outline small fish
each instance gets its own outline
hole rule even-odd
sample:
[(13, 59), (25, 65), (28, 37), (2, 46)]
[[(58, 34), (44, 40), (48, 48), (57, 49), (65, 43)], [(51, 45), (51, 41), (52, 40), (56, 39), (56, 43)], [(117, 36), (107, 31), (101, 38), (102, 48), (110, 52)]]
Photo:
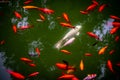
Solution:
[(23, 80), (25, 79), (25, 76), (17, 72), (15, 72), (11, 70), (7, 70), (7, 72), (13, 76), (13, 77), (18, 79)]
[(115, 34), (118, 30), (120, 27), (114, 27), (110, 30), (110, 34)]
[(80, 62), (80, 70), (83, 71), (84, 69), (84, 64), (82, 59)]
[(73, 26), (69, 23), (61, 22), (60, 25), (64, 27), (73, 28), (75, 28), (75, 26)]
[(12, 30), (13, 28), (14, 33), (18, 32), (17, 31), (17, 29), (16, 25), (13, 25)]
[(110, 71), (114, 72), (113, 68), (112, 63), (109, 59), (107, 62), (107, 67), (108, 67)]
[(72, 38), (71, 38), (62, 45), (65, 46), (66, 46), (72, 43), (73, 41), (74, 43), (75, 37), (74, 37)]
[(40, 7), (34, 6), (23, 6), (24, 9), (38, 9)]
[(115, 39), (116, 43), (117, 42), (120, 40), (120, 36), (116, 36)]
[(85, 53), (85, 56), (92, 56), (92, 54), (90, 53)]
[(99, 55), (104, 54), (104, 53), (108, 47), (109, 46), (105, 46), (99, 50), (98, 53)]
[(27, 0), (23, 3), (27, 5), (28, 4), (34, 1), (32, 0)]
[(82, 80), (94, 80), (97, 75), (95, 74), (89, 74)]
[(63, 50), (65, 49), (61, 50), (60, 51), (66, 54), (70, 54), (72, 53), (67, 50)]
[(28, 63), (28, 65), (32, 67), (36, 67), (36, 64), (32, 63)]
[(110, 18), (117, 20), (120, 20), (120, 18), (119, 17), (114, 15), (110, 15)]
[(41, 14), (39, 14), (41, 20), (44, 21), (45, 19), (45, 17)]
[(63, 75), (57, 78), (59, 79), (57, 80), (62, 79), (73, 79), (71, 78), (76, 77), (72, 74), (65, 74)]
[(70, 23), (70, 21), (67, 13), (63, 13), (62, 15), (65, 20), (69, 23)]
[(67, 70), (68, 68), (68, 66), (66, 64), (62, 63), (56, 63), (56, 67), (63, 70)]
[(86, 10), (89, 11), (90, 11), (94, 10), (97, 6), (97, 5), (93, 3), (94, 4), (90, 4), (92, 5), (88, 6)]
[(33, 62), (31, 59), (25, 57), (21, 57), (23, 58), (20, 58), (20, 60), (28, 63)]
[(120, 63), (119, 61), (116, 65), (120, 67)]
[(38, 72), (34, 72), (30, 74), (29, 73), (28, 77), (33, 77), (38, 75), (40, 73)]
[(41, 49), (37, 48), (35, 50), (38, 55), (39, 57), (40, 55), (40, 50)]
[(34, 25), (27, 25), (23, 26), (20, 26), (19, 30), (24, 30), (30, 28), (34, 27), (32, 26)]
[(87, 32), (87, 34), (91, 37), (96, 38), (94, 39), (100, 40), (100, 39), (97, 35), (92, 32)]
[(112, 25), (115, 27), (120, 27), (120, 22), (112, 22)]
[(71, 80), (79, 80), (77, 77), (73, 77)]
[(17, 18), (21, 19), (22, 18), (21, 14), (16, 11), (14, 11), (14, 13), (16, 17)]
[(100, 4), (95, 0), (92, 0), (93, 4), (98, 5)]
[(106, 4), (102, 4), (99, 8), (98, 11), (101, 12), (103, 11), (106, 6)]
[(88, 11), (80, 11), (81, 14), (88, 14)]
[(0, 45), (1, 45), (5, 44), (5, 40), (1, 40), (3, 41), (0, 41)]
[(114, 53), (116, 51), (114, 49), (109, 52), (110, 55)]
[(38, 8), (38, 10), (39, 10), (46, 14), (53, 14), (54, 12), (54, 10), (46, 8)]

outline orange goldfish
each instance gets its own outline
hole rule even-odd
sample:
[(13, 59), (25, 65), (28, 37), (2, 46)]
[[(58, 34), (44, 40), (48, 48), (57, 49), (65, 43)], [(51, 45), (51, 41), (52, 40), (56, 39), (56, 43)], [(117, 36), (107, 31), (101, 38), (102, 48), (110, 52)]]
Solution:
[(108, 60), (107, 63), (107, 67), (108, 67), (110, 71), (114, 72), (112, 64), (110, 60)]
[(63, 50), (65, 49), (61, 50), (60, 51), (66, 54), (70, 54), (72, 53), (67, 50)]
[(93, 55), (89, 53), (85, 53), (85, 56), (91, 56)]
[(14, 13), (16, 17), (17, 18), (21, 19), (22, 18), (21, 14), (16, 11), (14, 11)]
[(34, 6), (23, 6), (24, 9), (38, 9), (40, 7)]
[(98, 53), (98, 54), (102, 55), (100, 54), (104, 54), (105, 51), (108, 47), (109, 46), (105, 46), (99, 50)]
[(46, 14), (53, 14), (54, 12), (55, 11), (47, 8), (38, 8), (38, 10), (39, 10)]
[(104, 4), (100, 6), (98, 10), (100, 12), (102, 12), (106, 6), (106, 4)]
[(26, 79), (24, 78), (26, 77), (21, 74), (20, 73), (9, 70), (6, 71), (14, 77), (18, 79), (22, 80)]
[(71, 78), (76, 77), (72, 74), (65, 74), (63, 75), (58, 78), (58, 80), (63, 79), (73, 79)]
[(18, 32), (17, 31), (17, 29), (16, 25), (13, 25), (12, 30), (13, 28), (14, 33)]
[(94, 38), (100, 40), (98, 36), (92, 32), (87, 32), (87, 33), (89, 36)]
[(27, 58), (23, 57), (19, 59), (22, 61), (27, 62), (33, 62), (33, 61)]
[(75, 27), (68, 23), (61, 22), (60, 25), (64, 27), (72, 28), (76, 28)]
[(45, 17), (41, 14), (39, 14), (41, 20), (44, 21), (45, 19)]
[(39, 48), (36, 48), (35, 50), (38, 55), (39, 56), (40, 56), (40, 52)]
[(38, 72), (34, 72), (28, 75), (28, 77), (31, 77), (36, 76), (40, 73)]
[(84, 70), (84, 64), (82, 59), (80, 62), (80, 70)]
[(110, 15), (110, 18), (117, 20), (120, 20), (120, 18), (119, 17), (114, 15)]
[(110, 34), (113, 34), (117, 32), (120, 27), (115, 27), (110, 30)]
[(68, 15), (65, 13), (62, 14), (64, 19), (69, 23), (70, 23), (70, 21)]
[(91, 11), (95, 9), (97, 5), (93, 3), (94, 4), (92, 4), (89, 6), (88, 7), (86, 10), (89, 11)]

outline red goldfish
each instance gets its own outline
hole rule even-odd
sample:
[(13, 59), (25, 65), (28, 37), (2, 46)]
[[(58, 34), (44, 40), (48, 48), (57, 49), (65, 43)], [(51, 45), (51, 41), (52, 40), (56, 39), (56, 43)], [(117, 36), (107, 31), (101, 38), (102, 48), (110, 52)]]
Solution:
[(115, 51), (116, 50), (111, 50), (109, 53), (110, 55), (114, 53)]
[(93, 4), (99, 5), (99, 4), (96, 0), (92, 0)]
[(109, 59), (107, 62), (107, 67), (108, 67), (110, 71), (114, 72), (111, 61)]
[(105, 46), (99, 50), (98, 53), (98, 54), (102, 55), (100, 54), (104, 54), (105, 51), (108, 47), (109, 46)]
[(6, 71), (14, 77), (18, 79), (22, 80), (26, 79), (24, 78), (26, 77), (21, 74), (20, 73), (9, 70)]
[(64, 27), (72, 28), (76, 28), (75, 27), (68, 23), (61, 22), (60, 25)]
[(46, 14), (53, 14), (54, 12), (55, 11), (47, 8), (38, 8), (38, 10), (39, 10)]
[(115, 27), (120, 27), (120, 22), (112, 22), (112, 25)]
[(5, 42), (5, 40), (1, 40), (3, 41), (0, 41), (0, 45), (3, 45)]
[(36, 67), (36, 64), (33, 63), (29, 63), (29, 66), (34, 67)]
[(61, 76), (57, 79), (59, 80), (64, 79), (71, 79), (75, 77), (73, 74), (65, 74)]
[(65, 13), (62, 14), (64, 19), (69, 23), (70, 21), (68, 15)]
[(79, 80), (77, 77), (73, 77), (72, 80)]
[(14, 11), (14, 13), (16, 17), (17, 18), (21, 19), (22, 18), (21, 14), (16, 11)]
[(94, 38), (100, 40), (98, 36), (92, 32), (87, 32), (87, 33), (89, 36)]
[(62, 52), (66, 54), (70, 54), (72, 53), (67, 50), (59, 50)]
[(36, 48), (35, 50), (38, 55), (39, 56), (40, 56), (40, 52), (39, 48)]
[(22, 26), (18, 29), (23, 30), (33, 27), (33, 25), (24, 25), (26, 26)]
[(93, 55), (89, 53), (85, 53), (85, 56), (91, 56)]
[(28, 4), (32, 2), (34, 0), (27, 0), (24, 2), (24, 4)]
[(80, 11), (81, 14), (88, 14), (88, 11)]
[(28, 77), (31, 77), (36, 76), (40, 73), (38, 72), (34, 72), (28, 75)]
[(115, 27), (110, 30), (110, 34), (113, 34), (117, 32), (120, 27)]
[(94, 4), (92, 4), (89, 6), (88, 7), (86, 10), (89, 11), (91, 11), (95, 9), (97, 5), (93, 3)]
[(104, 9), (106, 5), (107, 4), (104, 4), (100, 6), (98, 10), (100, 12), (102, 12)]
[(33, 61), (27, 58), (23, 57), (19, 59), (25, 62), (33, 62)]
[(80, 62), (80, 70), (84, 70), (84, 64), (82, 59)]
[(120, 40), (120, 36), (116, 36), (115, 39), (116, 43), (117, 42)]
[(119, 61), (116, 65), (120, 67), (120, 63)]
[(16, 25), (13, 25), (12, 30), (13, 28), (14, 33), (18, 32), (17, 31), (17, 29)]
[(117, 20), (120, 20), (120, 18), (114, 15), (110, 15), (110, 18)]
[(44, 21), (45, 19), (45, 17), (41, 14), (39, 14), (41, 20)]

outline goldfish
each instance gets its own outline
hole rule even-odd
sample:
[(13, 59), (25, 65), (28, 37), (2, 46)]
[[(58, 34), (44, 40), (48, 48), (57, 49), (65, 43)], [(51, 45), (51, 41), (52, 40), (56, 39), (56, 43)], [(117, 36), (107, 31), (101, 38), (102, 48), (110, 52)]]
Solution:
[(114, 15), (110, 15), (110, 18), (117, 20), (120, 20), (120, 18), (119, 17)]
[(70, 25), (72, 24), (61, 22), (60, 25), (64, 27), (73, 28), (75, 28), (75, 26)]
[(114, 49), (109, 52), (110, 55), (114, 53), (116, 51)]
[(3, 41), (0, 41), (0, 45), (3, 45), (5, 42), (5, 40), (1, 40)]
[(72, 53), (67, 50), (63, 50), (65, 49), (61, 50), (60, 51), (66, 54), (70, 54)]
[(74, 76), (71, 80), (80, 80), (78, 78)]
[(12, 30), (13, 28), (14, 33), (18, 32), (17, 31), (17, 29), (16, 25), (13, 25)]
[(32, 63), (28, 63), (28, 65), (32, 67), (36, 67), (36, 64)]
[(21, 14), (16, 11), (14, 11), (14, 13), (16, 17), (17, 18), (21, 19), (22, 18)]
[(107, 67), (108, 67), (110, 71), (114, 72), (112, 64), (110, 60), (108, 60), (107, 63)]
[(23, 30), (30, 28), (34, 27), (32, 26), (34, 25), (25, 25), (23, 26), (19, 26), (21, 27), (18, 29)]
[(70, 23), (70, 21), (67, 13), (63, 13), (62, 15), (65, 20), (69, 23)]
[(92, 54), (90, 53), (85, 53), (85, 56), (92, 56)]
[(80, 11), (81, 14), (88, 14), (88, 11)]
[(94, 4), (90, 4), (92, 5), (88, 6), (86, 10), (89, 11), (91, 11), (95, 9), (97, 5), (93, 3)]
[(25, 57), (23, 57), (19, 59), (22, 61), (27, 62), (34, 62), (30, 59)]
[(39, 56), (40, 56), (40, 52), (39, 48), (36, 48), (35, 50), (38, 55)]
[(115, 27), (120, 27), (120, 22), (112, 22), (112, 25)]
[(54, 10), (46, 8), (38, 8), (38, 10), (39, 10), (46, 14), (53, 14), (54, 12)]
[(106, 4), (102, 4), (99, 8), (98, 11), (101, 12), (103, 11), (106, 6)]
[(92, 32), (87, 32), (87, 34), (91, 37), (96, 38), (94, 39), (100, 40), (98, 36)]
[(116, 65), (120, 67), (120, 63), (119, 61)]
[(109, 46), (105, 46), (99, 50), (98, 53), (98, 54), (102, 55), (100, 54), (104, 54), (105, 51), (108, 47)]
[(110, 30), (110, 34), (114, 34), (118, 31), (119, 27), (114, 27)]
[(89, 74), (82, 80), (94, 80), (94, 78), (98, 75), (94, 74)]
[(75, 76), (72, 74), (65, 74), (63, 75), (59, 77), (58, 76), (58, 80), (63, 79), (71, 79)]
[(38, 9), (40, 7), (34, 6), (23, 6), (24, 9)]
[(93, 4), (98, 5), (100, 4), (95, 0), (92, 0)]
[(116, 36), (115, 39), (116, 43), (117, 42), (120, 40), (120, 36)]
[(11, 70), (7, 70), (7, 72), (13, 76), (13, 77), (18, 79), (23, 80), (25, 79), (25, 76), (17, 72), (15, 72)]
[(27, 0), (23, 3), (26, 4), (28, 4), (34, 1), (32, 0)]
[(45, 17), (41, 14), (39, 14), (41, 20), (44, 21), (45, 19)]
[(34, 72), (28, 75), (28, 77), (31, 77), (36, 76), (40, 73), (38, 72)]
[(84, 64), (82, 59), (80, 62), (80, 70), (84, 70)]

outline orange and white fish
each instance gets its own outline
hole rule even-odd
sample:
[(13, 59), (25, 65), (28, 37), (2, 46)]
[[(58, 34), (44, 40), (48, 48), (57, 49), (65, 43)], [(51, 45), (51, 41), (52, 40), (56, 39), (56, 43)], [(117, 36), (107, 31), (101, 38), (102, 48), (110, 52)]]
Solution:
[(109, 59), (107, 62), (107, 67), (108, 67), (110, 71), (114, 72), (113, 68), (112, 63)]
[(75, 26), (73, 26), (69, 23), (61, 22), (60, 25), (64, 27), (73, 28), (75, 28)]
[(41, 20), (44, 21), (45, 19), (45, 17), (41, 14), (39, 14)]
[(120, 27), (114, 27), (110, 30), (110, 34), (115, 34), (118, 30)]
[(46, 14), (53, 14), (54, 12), (54, 10), (46, 8), (38, 8), (38, 10), (39, 10)]
[(15, 34), (17, 32), (17, 28), (16, 25), (13, 25), (12, 28)]
[(13, 76), (15, 78), (20, 80), (24, 80), (25, 78), (25, 76), (17, 72), (11, 70), (7, 70), (7, 72)]
[(110, 15), (110, 18), (117, 20), (120, 20), (120, 18), (119, 17), (114, 15)]
[(61, 49), (63, 50), (59, 50), (62, 52), (66, 54), (71, 54), (71, 52), (67, 50)]
[(40, 73), (38, 72), (34, 72), (30, 74), (29, 73), (28, 77), (33, 77), (38, 75)]
[(70, 23), (70, 21), (67, 13), (63, 13), (62, 15), (65, 20), (69, 23)]
[(79, 66), (81, 71), (84, 70), (84, 64), (82, 59), (80, 62), (80, 65)]
[(30, 59), (25, 57), (21, 57), (23, 58), (19, 58), (21, 59), (19, 60), (29, 63), (34, 61)]
[(29, 6), (31, 5), (27, 6), (23, 6), (24, 9), (38, 9), (40, 7), (34, 6)]
[(21, 14), (16, 11), (14, 11), (14, 13), (16, 17), (17, 18), (21, 19), (22, 18)]
[(100, 40), (100, 39), (97, 35), (92, 32), (87, 32), (87, 34), (91, 37), (96, 38), (94, 39)]
[(109, 46), (105, 46), (99, 50), (98, 53), (99, 55), (104, 54), (104, 53), (108, 47)]
[(39, 57), (40, 55), (40, 49), (37, 47), (35, 50), (38, 55)]
[(106, 4), (102, 4), (99, 8), (98, 11), (101, 12), (103, 11), (106, 6)]

